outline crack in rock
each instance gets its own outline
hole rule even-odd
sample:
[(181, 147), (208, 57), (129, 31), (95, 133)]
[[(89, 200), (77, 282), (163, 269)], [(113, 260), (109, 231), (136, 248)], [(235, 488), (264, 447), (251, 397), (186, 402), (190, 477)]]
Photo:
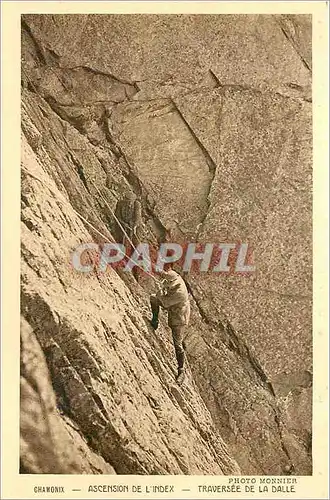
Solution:
[[(308, 69), (310, 73), (312, 73), (312, 69), (309, 63), (303, 55), (299, 50), (295, 41), (294, 36), (290, 32), (289, 28), (283, 25), (284, 23), (280, 21), (277, 21), (280, 28), (283, 34), (298, 55), (301, 60), (306, 68)], [(288, 21), (291, 22), (293, 25), (292, 21)]]
[(212, 187), (213, 182), (215, 178), (217, 167), (215, 162), (210, 154), (197, 135), (187, 120), (174, 100), (171, 100), (175, 109), (189, 130), (192, 136), (195, 140), (202, 152), (206, 160), (211, 178), (208, 184), (208, 187), (206, 197), (207, 204), (208, 206), (204, 213), (202, 218), (196, 229), (196, 240), (198, 240), (199, 235), (202, 230), (203, 226), (208, 214), (209, 210), (211, 206), (211, 202), (209, 197)]

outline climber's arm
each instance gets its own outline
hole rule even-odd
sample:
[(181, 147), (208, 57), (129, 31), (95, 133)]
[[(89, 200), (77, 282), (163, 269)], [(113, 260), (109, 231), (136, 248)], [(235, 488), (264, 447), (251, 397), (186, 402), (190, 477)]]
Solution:
[(180, 294), (180, 290), (172, 290), (174, 291), (169, 290), (167, 294), (161, 293), (157, 294), (159, 300), (162, 306), (166, 309), (179, 304), (183, 302), (183, 297), (181, 292)]

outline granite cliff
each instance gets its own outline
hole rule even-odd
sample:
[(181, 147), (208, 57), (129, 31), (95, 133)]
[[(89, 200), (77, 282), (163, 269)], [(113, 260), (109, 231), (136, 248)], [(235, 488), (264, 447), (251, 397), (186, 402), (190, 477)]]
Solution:
[[(171, 16), (26, 15), (22, 17), (21, 305), (21, 473), (158, 474), (311, 474), (312, 360), (312, 252), (311, 19), (307, 16)], [(165, 314), (156, 333), (147, 325), (148, 297), (154, 285), (148, 278), (137, 284), (132, 276), (109, 268), (108, 273), (77, 273), (70, 264), (71, 254), (80, 243), (112, 239), (114, 209), (118, 198), (132, 189), (142, 202), (145, 231), (150, 241), (154, 241), (170, 228), (176, 240), (248, 242), (253, 246), (256, 272), (249, 276), (200, 274), (185, 277), (191, 298), (192, 317), (187, 348), (189, 371), (187, 383), (180, 387), (175, 384), (175, 358)]]

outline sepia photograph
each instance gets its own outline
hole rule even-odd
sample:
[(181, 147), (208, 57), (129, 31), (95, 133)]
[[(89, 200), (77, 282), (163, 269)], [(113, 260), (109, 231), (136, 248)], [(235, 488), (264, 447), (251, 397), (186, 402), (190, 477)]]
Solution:
[[(288, 486), (294, 480), (287, 477), (312, 475), (312, 394), (313, 384), (312, 335), (313, 261), (312, 188), (313, 158), (312, 107), (312, 15), (296, 14), (176, 14), (25, 14), (21, 16), (21, 224), (20, 312), (20, 474), (279, 476), (276, 484)], [(118, 485), (108, 492), (123, 492)]]
[(329, 6), (327, 2), (119, 1), (1, 1), (1, 499), (16, 499), (211, 500), (217, 498), (241, 500), (283, 498), (311, 500), (329, 498), (329, 191), (329, 46)]

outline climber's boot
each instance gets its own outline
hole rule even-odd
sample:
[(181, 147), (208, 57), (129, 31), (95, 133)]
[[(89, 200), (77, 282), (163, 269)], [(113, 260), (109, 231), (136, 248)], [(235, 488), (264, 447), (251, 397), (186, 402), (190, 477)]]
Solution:
[(178, 374), (176, 378), (176, 380), (178, 384), (178, 385), (182, 385), (182, 384), (185, 379), (185, 372), (184, 368), (179, 368), (178, 370)]

